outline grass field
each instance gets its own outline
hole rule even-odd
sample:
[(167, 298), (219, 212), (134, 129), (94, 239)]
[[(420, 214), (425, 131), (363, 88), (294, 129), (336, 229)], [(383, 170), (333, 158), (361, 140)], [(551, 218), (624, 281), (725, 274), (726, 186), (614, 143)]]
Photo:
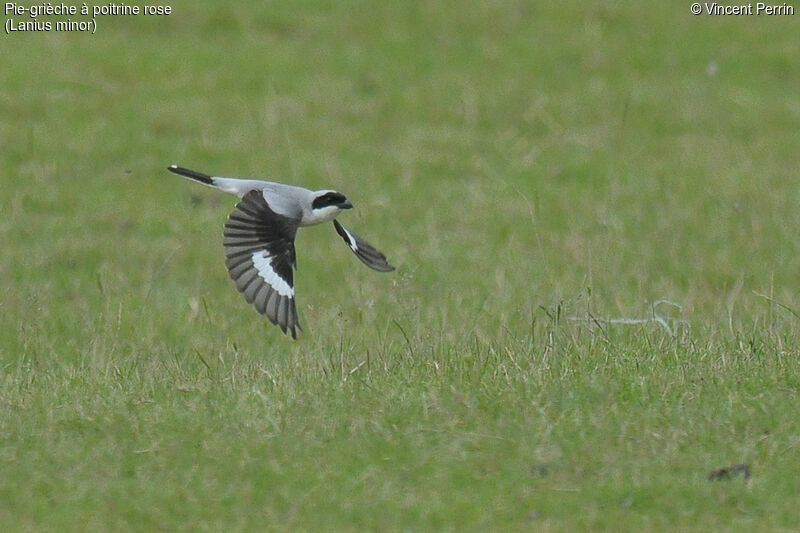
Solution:
[[(175, 3), (170, 17), (100, 17), (95, 34), (44, 32), (3, 34), (0, 100), (0, 527), (3, 531), (251, 531), (255, 530), (434, 531), (795, 531), (800, 529), (800, 338), (800, 98), (799, 16), (692, 16), (689, 2), (403, 2), (241, 2), (227, 6), (201, 1)], [(220, 229), (236, 200), (166, 172), (171, 162), (217, 174), (253, 176), (345, 192), (357, 205), (341, 221), (385, 252), (398, 271), (385, 276), (365, 269), (328, 225), (302, 230), (298, 237), (297, 306), (304, 332), (295, 343), (253, 310), (237, 293), (225, 270)], [(709, 481), (712, 470), (742, 463), (752, 474)]]

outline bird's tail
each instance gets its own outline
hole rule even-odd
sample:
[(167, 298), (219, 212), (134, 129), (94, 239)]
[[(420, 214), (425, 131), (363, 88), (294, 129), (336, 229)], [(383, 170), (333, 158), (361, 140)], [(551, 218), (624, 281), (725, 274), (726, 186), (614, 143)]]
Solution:
[(214, 186), (214, 181), (212, 177), (206, 174), (195, 171), (178, 166), (173, 164), (168, 167), (168, 170), (174, 173), (179, 175), (202, 183), (210, 186)]

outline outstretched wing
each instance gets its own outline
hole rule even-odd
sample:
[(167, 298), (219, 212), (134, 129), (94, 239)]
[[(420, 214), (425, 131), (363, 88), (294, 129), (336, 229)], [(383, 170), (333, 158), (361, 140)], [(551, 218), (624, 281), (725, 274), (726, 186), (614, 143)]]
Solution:
[(296, 329), (300, 328), (295, 304), (293, 280), (293, 268), (297, 266), (294, 242), (299, 223), (295, 220), (275, 213), (265, 200), (262, 191), (252, 190), (244, 195), (225, 223), (223, 244), (226, 258), (226, 266), (238, 289), (251, 304), (284, 332), (296, 339)]
[(388, 264), (385, 256), (365, 241), (344, 227), (337, 220), (333, 220), (337, 232), (343, 239), (350, 248), (363, 263), (374, 270), (384, 272), (394, 271), (394, 267)]

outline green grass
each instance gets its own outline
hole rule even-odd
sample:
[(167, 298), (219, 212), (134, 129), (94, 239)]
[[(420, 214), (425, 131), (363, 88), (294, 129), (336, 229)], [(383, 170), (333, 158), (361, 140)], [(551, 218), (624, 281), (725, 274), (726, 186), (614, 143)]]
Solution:
[[(797, 530), (800, 445), (800, 322), (799, 44), (795, 17), (694, 17), (686, 5), (645, 2), (530, 4), (526, 2), (319, 2), (174, 3), (172, 17), (98, 18), (96, 35), (49, 33), (3, 35), (0, 93), (0, 317), (0, 527), (3, 531), (248, 530), (652, 531)], [(297, 308), (305, 331), (296, 343), (265, 321), (237, 294), (224, 268), (220, 229), (235, 200), (167, 173), (171, 162), (211, 172), (340, 189), (357, 205), (342, 221), (386, 253), (398, 271), (386, 276), (365, 269), (328, 226), (305, 229), (298, 236)], [(750, 465), (752, 478), (708, 481), (710, 471), (738, 463)]]

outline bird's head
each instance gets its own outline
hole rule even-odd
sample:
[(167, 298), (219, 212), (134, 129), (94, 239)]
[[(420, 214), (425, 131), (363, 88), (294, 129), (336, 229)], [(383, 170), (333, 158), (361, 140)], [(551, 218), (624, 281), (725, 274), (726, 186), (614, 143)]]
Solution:
[(330, 190), (322, 190), (314, 193), (311, 208), (311, 217), (315, 223), (327, 222), (333, 219), (343, 210), (352, 208), (353, 204), (342, 194), (336, 191)]

